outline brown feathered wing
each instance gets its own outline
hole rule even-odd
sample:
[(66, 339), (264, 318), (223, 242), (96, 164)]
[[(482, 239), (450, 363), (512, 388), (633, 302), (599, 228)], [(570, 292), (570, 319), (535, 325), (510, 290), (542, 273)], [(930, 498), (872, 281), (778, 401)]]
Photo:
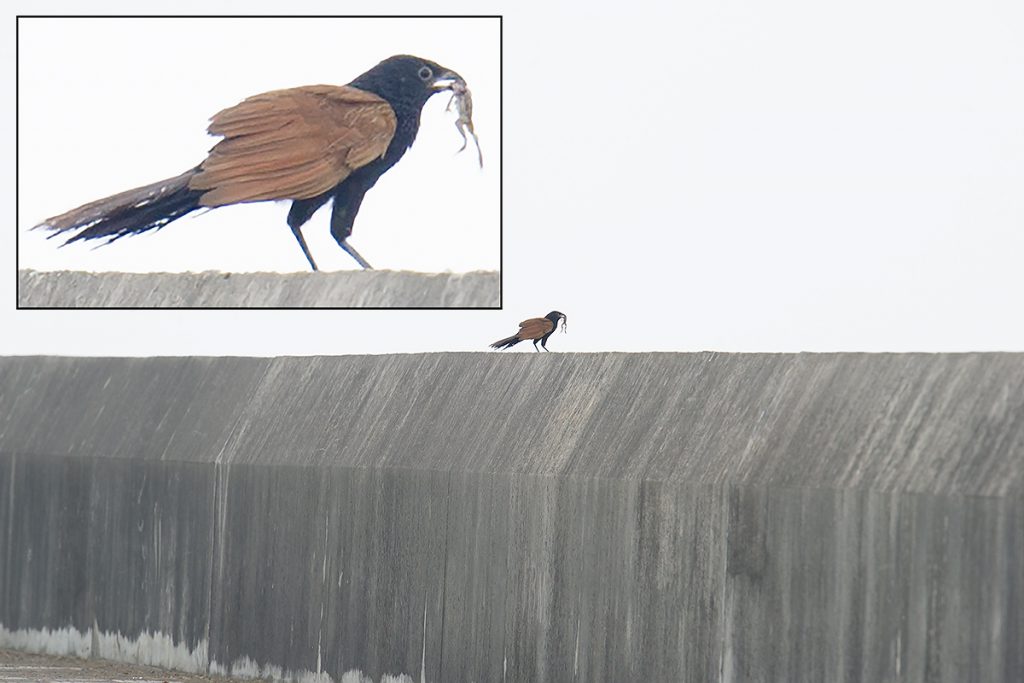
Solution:
[(548, 318), (531, 318), (520, 323), (520, 331), (516, 336), (522, 340), (534, 340), (542, 338), (553, 329), (553, 324)]
[(214, 146), (189, 185), (192, 189), (207, 190), (200, 199), (201, 205), (212, 207), (244, 202), (284, 199), (308, 199), (326, 192), (344, 180), (353, 171), (384, 155), (395, 133), (397, 121), (391, 106), (377, 95), (348, 86), (315, 85), (274, 91), (251, 97), (214, 115), (208, 129), (210, 133), (225, 137)]

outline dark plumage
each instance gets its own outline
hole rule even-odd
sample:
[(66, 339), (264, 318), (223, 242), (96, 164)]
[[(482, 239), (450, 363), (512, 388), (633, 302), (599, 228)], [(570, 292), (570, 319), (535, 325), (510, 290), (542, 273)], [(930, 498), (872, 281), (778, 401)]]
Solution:
[(524, 340), (532, 340), (536, 351), (540, 351), (536, 343), (540, 342), (545, 351), (549, 351), (546, 347), (546, 342), (558, 325), (559, 320), (563, 321), (563, 333), (565, 330), (567, 319), (566, 315), (558, 311), (553, 311), (542, 318), (532, 318), (521, 322), (519, 331), (514, 335), (497, 341), (491, 344), (490, 348), (503, 349), (511, 347)]
[(60, 233), (77, 231), (67, 242), (103, 238), (110, 240), (157, 229), (197, 209), (268, 200), (293, 200), (286, 220), (314, 271), (316, 267), (300, 228), (324, 204), (332, 199), (331, 232), (341, 247), (366, 269), (371, 266), (346, 242), (365, 194), (405, 153), (417, 136), (422, 107), (434, 93), (465, 83), (457, 73), (428, 60), (402, 54), (383, 61), (345, 86), (316, 85), (273, 91), (254, 96), (213, 116), (208, 131), (222, 138), (198, 166), (178, 176), (101, 199), (50, 219), (37, 226)]

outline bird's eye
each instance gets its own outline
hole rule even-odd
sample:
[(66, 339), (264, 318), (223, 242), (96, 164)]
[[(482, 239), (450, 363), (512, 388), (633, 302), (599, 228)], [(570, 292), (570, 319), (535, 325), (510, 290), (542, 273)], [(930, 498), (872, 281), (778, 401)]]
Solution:
[(422, 66), (417, 75), (424, 81), (428, 81), (433, 75), (432, 70), (426, 66)]

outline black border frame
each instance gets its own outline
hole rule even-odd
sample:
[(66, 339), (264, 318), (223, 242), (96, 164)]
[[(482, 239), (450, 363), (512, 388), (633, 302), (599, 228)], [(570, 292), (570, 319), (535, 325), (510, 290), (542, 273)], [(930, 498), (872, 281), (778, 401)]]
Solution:
[[(146, 14), (124, 15), (20, 14), (15, 16), (15, 245), (14, 253), (15, 269), (15, 309), (20, 311), (95, 310), (126, 310), (130, 311), (149, 310), (163, 311), (228, 310), (241, 311), (296, 310), (306, 311), (335, 310), (405, 310), (480, 311), (503, 310), (504, 300), (504, 52), (504, 16), (500, 14), (471, 14), (401, 15), (396, 14), (352, 15), (271, 15), (267, 14), (239, 15), (217, 14), (206, 15)], [(20, 19), (60, 19), (245, 19), (390, 19), (497, 19), (499, 32), (499, 118), (498, 141), (501, 161), (498, 170), (499, 194), (499, 236), (498, 305), (494, 307), (442, 307), (438, 306), (408, 307), (282, 307), (278, 306), (256, 307), (112, 307), (85, 306), (81, 307), (62, 306), (48, 307), (22, 306), (20, 299), (20, 231), (18, 227), (20, 215), (20, 179), (18, 171), (20, 164)]]

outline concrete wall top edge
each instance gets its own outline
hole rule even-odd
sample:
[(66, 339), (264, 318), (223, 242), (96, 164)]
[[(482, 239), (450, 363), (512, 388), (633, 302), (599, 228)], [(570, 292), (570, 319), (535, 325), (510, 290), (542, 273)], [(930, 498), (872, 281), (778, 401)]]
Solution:
[(171, 308), (237, 307), (268, 308), (378, 307), (393, 308), (416, 307), (491, 308), (500, 306), (500, 275), (492, 271), (477, 271), (466, 273), (422, 273), (406, 271), (356, 271), (281, 273), (226, 273), (215, 271), (179, 273), (95, 273), (80, 271), (42, 271), (20, 270), (19, 275), (19, 305), (28, 308), (97, 308), (116, 307)]
[(1024, 496), (1024, 354), (730, 354), (705, 353), (495, 354), (491, 353), (269, 358), (116, 358), (0, 357), (0, 451), (23, 455), (132, 458), (230, 464), (369, 467), (445, 470), (454, 468), (486, 474), (526, 474), (655, 480), (685, 484), (735, 484), (780, 487), (851, 488), (994, 496)]

